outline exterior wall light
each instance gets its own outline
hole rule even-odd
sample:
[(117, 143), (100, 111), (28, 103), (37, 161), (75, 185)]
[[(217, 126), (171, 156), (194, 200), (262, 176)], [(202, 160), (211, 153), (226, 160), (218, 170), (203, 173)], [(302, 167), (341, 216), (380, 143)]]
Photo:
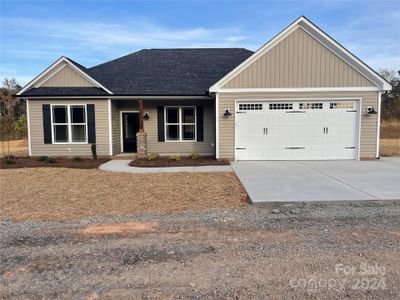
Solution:
[(377, 114), (377, 112), (373, 106), (368, 106), (367, 109), (367, 113), (370, 114)]
[(150, 118), (149, 113), (150, 112), (145, 112), (143, 117), (146, 121), (147, 120)]
[(227, 107), (226, 109), (225, 107), (224, 113), (224, 117), (228, 117), (232, 115), (232, 114)]

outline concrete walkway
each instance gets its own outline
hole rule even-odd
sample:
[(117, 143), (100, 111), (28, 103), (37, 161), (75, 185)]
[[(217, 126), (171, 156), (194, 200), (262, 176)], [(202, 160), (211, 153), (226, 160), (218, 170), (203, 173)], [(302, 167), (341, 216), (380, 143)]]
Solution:
[(184, 167), (170, 167), (152, 168), (132, 167), (128, 164), (133, 160), (111, 160), (99, 166), (100, 170), (113, 172), (132, 173), (140, 174), (151, 173), (166, 173), (189, 172), (231, 172), (233, 171), (230, 165), (212, 166), (206, 166)]
[(291, 202), (324, 201), (369, 200), (400, 200), (400, 158), (383, 158), (375, 161), (242, 161), (232, 163), (232, 167), (246, 190), (252, 202), (256, 203), (269, 202)]

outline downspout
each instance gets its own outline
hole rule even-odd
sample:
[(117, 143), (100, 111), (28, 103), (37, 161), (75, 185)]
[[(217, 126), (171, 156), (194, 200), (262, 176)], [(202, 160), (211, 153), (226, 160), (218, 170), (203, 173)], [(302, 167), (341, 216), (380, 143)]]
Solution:
[(381, 118), (381, 92), (383, 91), (378, 91), (378, 110), (377, 127), (377, 139), (376, 154), (376, 158), (379, 159), (380, 159), (380, 136)]
[(27, 98), (26, 103), (26, 111), (27, 123), (28, 145), (29, 157), (33, 156), (32, 155), (31, 140), (30, 120), (30, 114), (29, 110), (30, 110), (29, 104), (29, 100)]

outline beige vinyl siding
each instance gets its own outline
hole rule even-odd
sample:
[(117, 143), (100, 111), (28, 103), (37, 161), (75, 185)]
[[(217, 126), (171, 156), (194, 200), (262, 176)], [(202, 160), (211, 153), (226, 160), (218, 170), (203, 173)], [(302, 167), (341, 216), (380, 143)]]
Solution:
[[(101, 100), (97, 99), (89, 100), (31, 100), (29, 102), (29, 110), (30, 124), (31, 140), (32, 156), (41, 156), (45, 155), (50, 156), (91, 156), (91, 144), (44, 144), (42, 108), (42, 104), (95, 104), (96, 141), (97, 149), (97, 154), (100, 156), (109, 156), (109, 149), (108, 114), (108, 109), (107, 100)], [(69, 147), (72, 151), (67, 151)]]
[(333, 87), (366, 87), (375, 86), (371, 82), (328, 49), (312, 37), (302, 29), (298, 28), (284, 39), (225, 84), (222, 88), (290, 88)]
[(46, 87), (93, 87), (94, 85), (84, 77), (68, 65), (64, 63), (62, 70), (56, 73), (52, 72), (46, 76), (43, 83), (39, 86)]
[[(157, 101), (153, 100), (144, 100), (144, 111), (149, 113), (150, 116), (149, 120), (144, 120), (144, 128), (147, 133), (148, 152), (157, 152), (161, 155), (170, 155), (174, 154), (187, 155), (192, 152), (196, 152), (205, 155), (214, 155), (215, 127), (214, 102), (210, 100), (199, 101), (185, 100), (180, 101), (166, 100), (161, 100)], [(204, 142), (158, 142), (157, 119), (157, 106), (204, 106)], [(119, 103), (119, 111), (124, 111), (137, 110), (137, 101), (121, 100)]]
[(294, 100), (302, 98), (310, 99), (314, 100), (321, 99), (340, 98), (362, 98), (361, 121), (360, 158), (372, 158), (376, 157), (377, 129), (377, 114), (366, 114), (368, 106), (378, 107), (378, 92), (309, 92), (307, 93), (219, 93), (219, 109), (220, 113), (218, 118), (219, 120), (219, 158), (225, 158), (233, 160), (235, 151), (234, 149), (235, 137), (235, 114), (227, 118), (223, 116), (224, 109), (227, 108), (234, 113), (235, 109), (235, 100), (269, 100), (290, 99)]
[(112, 141), (113, 155), (115, 155), (121, 152), (122, 152), (121, 148), (120, 123), (119, 111), (118, 102), (116, 101), (111, 100), (112, 120)]

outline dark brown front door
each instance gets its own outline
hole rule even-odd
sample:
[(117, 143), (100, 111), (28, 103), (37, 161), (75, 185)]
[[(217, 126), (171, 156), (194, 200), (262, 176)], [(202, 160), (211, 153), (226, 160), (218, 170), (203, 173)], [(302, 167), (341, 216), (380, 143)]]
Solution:
[(137, 143), (136, 134), (139, 130), (139, 113), (134, 113), (128, 112), (130, 113), (122, 113), (123, 135), (123, 152), (137, 152)]

